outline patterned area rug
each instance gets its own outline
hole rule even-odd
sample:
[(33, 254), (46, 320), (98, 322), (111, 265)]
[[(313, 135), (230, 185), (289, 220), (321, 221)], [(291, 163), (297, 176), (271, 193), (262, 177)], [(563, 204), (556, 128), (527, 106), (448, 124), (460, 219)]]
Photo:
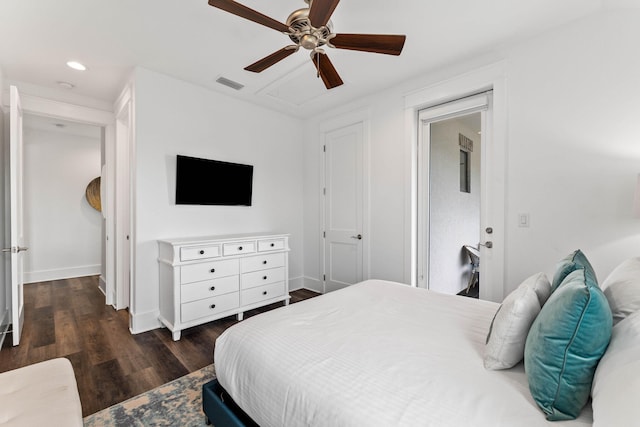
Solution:
[(118, 404), (88, 416), (84, 420), (84, 427), (135, 426), (174, 426), (195, 427), (206, 426), (204, 413), (202, 411), (202, 385), (214, 379), (215, 375), (214, 365), (210, 365), (199, 370)]

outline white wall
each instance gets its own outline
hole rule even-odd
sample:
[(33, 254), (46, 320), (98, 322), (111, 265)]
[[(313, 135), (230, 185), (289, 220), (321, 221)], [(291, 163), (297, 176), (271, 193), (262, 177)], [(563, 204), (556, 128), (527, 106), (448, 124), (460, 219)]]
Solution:
[(0, 65), (0, 107), (1, 109), (5, 105), (4, 101), (5, 87), (4, 71)]
[[(144, 69), (137, 69), (134, 76), (135, 132), (135, 208), (136, 212), (134, 245), (135, 249), (135, 288), (131, 310), (133, 317), (133, 331), (137, 332), (158, 326), (157, 318), (159, 277), (157, 239), (176, 237), (258, 232), (276, 232), (291, 233), (290, 274), (292, 288), (301, 286), (303, 241), (302, 237), (303, 177), (301, 124), (299, 120)], [(175, 206), (175, 163), (177, 154), (250, 164), (254, 165), (253, 205), (249, 207), (211, 206)]]
[[(525, 276), (536, 271), (548, 271), (560, 256), (576, 248), (582, 248), (594, 265), (598, 278), (602, 281), (621, 259), (640, 254), (640, 222), (632, 217), (633, 191), (640, 166), (640, 125), (638, 103), (640, 95), (640, 57), (632, 54), (640, 37), (640, 9), (630, 9), (597, 15), (580, 21), (571, 26), (540, 38), (511, 53), (509, 70), (510, 124), (508, 219), (508, 243), (507, 278), (512, 287)], [(516, 221), (519, 212), (530, 212), (531, 228), (518, 228)]]
[(24, 132), (24, 212), (25, 242), (29, 248), (24, 257), (25, 283), (99, 274), (102, 256), (101, 243), (102, 215), (88, 204), (85, 195), (86, 188), (90, 181), (100, 175), (101, 153), (97, 127), (95, 137), (76, 135), (59, 131), (25, 127)]
[[(370, 277), (395, 280), (408, 283), (410, 271), (410, 211), (408, 202), (412, 160), (410, 144), (403, 144), (414, 135), (413, 123), (404, 120), (404, 96), (499, 59), (504, 59), (507, 65), (508, 156), (507, 161), (505, 293), (509, 291), (528, 275), (541, 271), (552, 274), (557, 261), (575, 248), (582, 248), (590, 258), (601, 280), (623, 259), (638, 254), (640, 246), (640, 223), (631, 216), (633, 190), (640, 167), (640, 126), (637, 104), (640, 87), (640, 57), (631, 54), (640, 38), (640, 10), (603, 11), (523, 44), (487, 57), (471, 58), (464, 64), (434, 72), (305, 122), (305, 193), (316, 193), (320, 183), (318, 127), (322, 121), (354, 110), (366, 112), (371, 122), (370, 155)], [(305, 209), (305, 254), (316, 254), (320, 245), (320, 218), (316, 200), (307, 197)], [(305, 274), (313, 281), (322, 275), (317, 257), (305, 256)], [(530, 228), (517, 228), (518, 213), (530, 213)]]

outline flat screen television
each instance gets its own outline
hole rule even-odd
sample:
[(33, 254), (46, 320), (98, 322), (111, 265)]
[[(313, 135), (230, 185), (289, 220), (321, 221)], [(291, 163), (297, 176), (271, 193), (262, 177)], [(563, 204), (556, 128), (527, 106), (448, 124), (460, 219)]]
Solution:
[(176, 170), (176, 205), (216, 205), (239, 206), (251, 206), (252, 200), (252, 188), (253, 166), (249, 165), (177, 155)]

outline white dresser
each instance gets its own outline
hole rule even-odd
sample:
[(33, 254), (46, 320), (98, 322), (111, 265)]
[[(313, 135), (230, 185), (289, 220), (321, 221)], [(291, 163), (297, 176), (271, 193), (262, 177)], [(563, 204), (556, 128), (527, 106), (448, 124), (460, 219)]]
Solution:
[(288, 234), (247, 234), (242, 235), (216, 236), (159, 240), (160, 288), (160, 321), (172, 331), (173, 340), (179, 340), (183, 329), (235, 314), (240, 321), (245, 311), (276, 302), (289, 303), (288, 276)]

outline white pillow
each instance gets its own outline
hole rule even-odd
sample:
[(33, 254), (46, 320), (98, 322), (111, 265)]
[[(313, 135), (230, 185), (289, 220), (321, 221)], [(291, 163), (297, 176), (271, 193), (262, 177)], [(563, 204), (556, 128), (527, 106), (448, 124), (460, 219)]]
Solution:
[(626, 260), (613, 270), (602, 284), (601, 286), (608, 301), (612, 312), (614, 325), (635, 312), (640, 311), (640, 257)]
[(521, 283), (519, 287), (529, 287), (537, 294), (541, 308), (545, 304), (551, 293), (551, 286), (550, 282), (547, 277), (544, 273), (540, 272), (531, 276)]
[(594, 423), (593, 427), (626, 426), (638, 425), (640, 417), (640, 408), (638, 401), (640, 390), (640, 312), (636, 312), (618, 323), (613, 329), (611, 340), (607, 349), (596, 370), (592, 387), (592, 403)]
[(534, 290), (528, 286), (520, 286), (506, 297), (496, 313), (492, 322), (485, 347), (484, 362), (485, 368), (493, 370), (506, 369), (513, 367), (523, 359), (525, 343), (530, 328), (541, 309), (538, 296)]

